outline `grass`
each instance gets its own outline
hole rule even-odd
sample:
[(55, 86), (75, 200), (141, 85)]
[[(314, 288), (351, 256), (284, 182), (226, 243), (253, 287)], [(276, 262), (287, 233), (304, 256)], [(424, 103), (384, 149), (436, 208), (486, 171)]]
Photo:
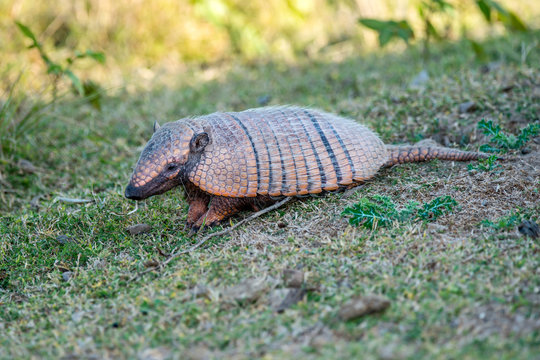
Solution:
[[(19, 140), (16, 152), (0, 158), (0, 358), (205, 358), (465, 358), (536, 358), (540, 352), (540, 311), (539, 242), (516, 233), (516, 226), (487, 226), (517, 212), (538, 223), (539, 203), (539, 143), (531, 140), (528, 153), (509, 152), (516, 160), (501, 163), (501, 171), (469, 172), (466, 165), (437, 161), (424, 164), (408, 164), (381, 171), (377, 178), (352, 191), (299, 201), (271, 213), (173, 262), (164, 270), (130, 282), (129, 278), (163, 254), (195, 243), (182, 228), (188, 206), (179, 190), (146, 200), (134, 214), (121, 217), (134, 207), (121, 195), (139, 152), (150, 136), (153, 120), (170, 121), (185, 116), (221, 110), (237, 110), (257, 106), (257, 98), (270, 95), (272, 104), (292, 103), (311, 106), (359, 119), (377, 131), (386, 143), (414, 142), (426, 138), (472, 150), (489, 140), (476, 126), (481, 119), (494, 119), (509, 134), (538, 121), (538, 46), (524, 56), (520, 49), (535, 42), (538, 33), (491, 40), (484, 45), (494, 63), (486, 74), (465, 42), (434, 48), (434, 61), (426, 66), (431, 79), (415, 90), (407, 85), (420, 70), (420, 53), (414, 48), (403, 54), (376, 54), (335, 63), (322, 61), (288, 66), (274, 63), (200, 68), (148, 81), (128, 80), (129, 86), (103, 98), (101, 113), (89, 104), (64, 100), (42, 114), (40, 130)], [(442, 216), (432, 223), (405, 223), (372, 230), (353, 227), (340, 214), (347, 207), (372, 194), (389, 195), (400, 209), (410, 202), (427, 203), (436, 197), (450, 195), (461, 205), (453, 212)], [(339, 306), (360, 293), (385, 295), (392, 303), (386, 312), (347, 322), (338, 319)], [(273, 311), (271, 299), (283, 290), (282, 271), (288, 268), (301, 268), (310, 291), (301, 301), (279, 314)], [(253, 279), (263, 279), (263, 293), (254, 303), (227, 299), (228, 289)], [(150, 224), (151, 232), (131, 237), (125, 228), (136, 223)], [(459, 103), (476, 101), (477, 111), (458, 114)], [(92, 199), (92, 203), (74, 204), (62, 202), (59, 197)], [(37, 169), (24, 171), (20, 160), (30, 161)], [(194, 289), (205, 286), (205, 293)]]

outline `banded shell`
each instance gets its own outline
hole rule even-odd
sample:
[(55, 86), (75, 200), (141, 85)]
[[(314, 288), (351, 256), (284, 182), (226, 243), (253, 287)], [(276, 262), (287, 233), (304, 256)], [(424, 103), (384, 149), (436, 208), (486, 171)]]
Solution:
[(195, 132), (205, 131), (209, 134), (210, 142), (204, 151), (199, 162), (188, 174), (189, 181), (204, 191), (215, 195), (233, 197), (254, 197), (258, 195), (289, 196), (312, 194), (333, 190), (372, 178), (389, 157), (385, 146), (375, 133), (352, 120), (316, 110), (297, 107), (265, 107), (236, 112), (215, 113), (195, 118), (178, 120), (178, 125), (187, 126)]

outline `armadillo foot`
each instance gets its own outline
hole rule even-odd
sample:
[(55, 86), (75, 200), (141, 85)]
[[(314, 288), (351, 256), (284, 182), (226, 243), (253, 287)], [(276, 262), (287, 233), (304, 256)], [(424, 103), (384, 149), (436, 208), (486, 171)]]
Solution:
[(198, 197), (191, 200), (189, 208), (186, 222), (188, 227), (192, 227), (208, 210), (208, 206), (209, 198), (204, 198)]
[(199, 228), (204, 225), (210, 227), (216, 225), (223, 220), (235, 214), (244, 209), (247, 204), (246, 198), (232, 198), (226, 197), (214, 196), (211, 200), (209, 206), (208, 211), (201, 216), (199, 218), (194, 224), (193, 226)]

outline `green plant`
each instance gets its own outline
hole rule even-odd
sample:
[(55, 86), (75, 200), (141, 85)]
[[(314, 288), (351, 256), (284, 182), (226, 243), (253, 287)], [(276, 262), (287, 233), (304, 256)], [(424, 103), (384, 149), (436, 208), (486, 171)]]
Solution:
[(391, 20), (387, 21), (383, 21), (374, 19), (369, 19), (359, 19), (359, 23), (369, 28), (378, 32), (379, 45), (383, 47), (387, 44), (392, 40), (396, 38), (401, 39), (408, 44), (410, 40), (414, 38), (414, 33), (409, 23), (405, 20), (395, 21)]
[(527, 31), (528, 29), (522, 20), (513, 12), (505, 8), (495, 1), (493, 0), (476, 0), (477, 5), (487, 21), (491, 24), (496, 19), (500, 20), (506, 28), (512, 31)]
[(512, 149), (522, 149), (530, 139), (536, 136), (540, 133), (540, 123), (532, 123), (521, 129), (519, 135), (516, 136), (512, 134), (508, 135), (504, 133), (499, 125), (495, 125), (491, 120), (487, 120), (482, 119), (478, 124), (478, 128), (482, 130), (485, 135), (491, 136), (489, 143), (480, 146), (479, 150), (486, 152), (506, 152)]
[(444, 0), (423, 0), (418, 7), (418, 12), (424, 24), (423, 56), (425, 62), (429, 57), (429, 45), (431, 37), (437, 40), (444, 38), (435, 28), (432, 21), (433, 15), (438, 14), (446, 13), (455, 8), (454, 6)]
[[(437, 30), (433, 23), (433, 16), (438, 15), (447, 14), (456, 8), (450, 1), (442, 0), (422, 0), (418, 6), (418, 12), (423, 24), (423, 57), (425, 62), (429, 57), (429, 44), (432, 39), (440, 40), (445, 37)], [(379, 44), (382, 48), (393, 39), (402, 39), (408, 44), (410, 40), (415, 39), (415, 32), (406, 19), (385, 21), (364, 18), (357, 21), (361, 24), (379, 33)], [(513, 12), (506, 9), (494, 0), (476, 0), (475, 3), (484, 16), (488, 23), (491, 24), (496, 20), (500, 20), (507, 29), (511, 31), (527, 31), (528, 29), (522, 20)], [(469, 40), (472, 48), (476, 56), (479, 60), (486, 60), (486, 54), (484, 48), (477, 42)]]
[(506, 230), (515, 228), (518, 225), (525, 220), (529, 220), (533, 218), (532, 214), (526, 210), (524, 213), (522, 209), (511, 210), (508, 214), (494, 220), (485, 219), (480, 222), (480, 224), (489, 228), (500, 230)]
[[(87, 95), (85, 92), (85, 87), (77, 75), (73, 74), (72, 67), (76, 61), (86, 58), (90, 58), (102, 64), (105, 62), (105, 56), (102, 52), (98, 52), (90, 50), (86, 50), (85, 52), (75, 51), (73, 55), (64, 60), (65, 64), (63, 65), (57, 62), (53, 61), (45, 51), (43, 46), (37, 39), (33, 32), (25, 25), (19, 22), (15, 23), (23, 35), (30, 39), (33, 43), (27, 48), (31, 49), (36, 48), (47, 68), (46, 73), (52, 76), (53, 95), (53, 99), (57, 100), (57, 91), (58, 83), (62, 78), (66, 77), (70, 80), (73, 87), (78, 95), (83, 96)], [(90, 95), (96, 95), (95, 91), (93, 94), (87, 94)]]
[(489, 172), (501, 167), (496, 161), (497, 161), (498, 157), (497, 155), (492, 155), (485, 159), (479, 159), (476, 165), (474, 164), (469, 164), (467, 167), (469, 171), (476, 170), (478, 171)]
[(360, 225), (367, 228), (374, 229), (378, 227), (385, 227), (395, 222), (426, 221), (433, 221), (446, 213), (451, 212), (458, 203), (450, 196), (442, 196), (434, 199), (428, 203), (420, 204), (414, 201), (409, 201), (402, 210), (398, 210), (395, 203), (389, 197), (380, 195), (374, 195), (374, 196), (363, 198), (357, 203), (347, 208), (342, 212), (342, 216), (350, 216), (349, 223), (356, 226)]

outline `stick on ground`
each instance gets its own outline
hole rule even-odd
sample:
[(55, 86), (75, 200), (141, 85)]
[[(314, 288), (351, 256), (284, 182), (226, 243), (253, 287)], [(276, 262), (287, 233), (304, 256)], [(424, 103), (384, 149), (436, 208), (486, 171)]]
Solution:
[(181, 256), (182, 255), (190, 253), (200, 247), (204, 244), (210, 239), (214, 237), (221, 236), (227, 234), (235, 229), (240, 226), (261, 216), (282, 206), (294, 198), (290, 197), (285, 197), (284, 199), (264, 209), (257, 212), (228, 228), (218, 232), (207, 235), (200, 239), (196, 244), (189, 248), (185, 250), (180, 251), (172, 252), (167, 259), (159, 263), (158, 266), (147, 269), (139, 273), (130, 279), (130, 282), (144, 275), (145, 274), (155, 270), (157, 268), (161, 269), (173, 260)]

